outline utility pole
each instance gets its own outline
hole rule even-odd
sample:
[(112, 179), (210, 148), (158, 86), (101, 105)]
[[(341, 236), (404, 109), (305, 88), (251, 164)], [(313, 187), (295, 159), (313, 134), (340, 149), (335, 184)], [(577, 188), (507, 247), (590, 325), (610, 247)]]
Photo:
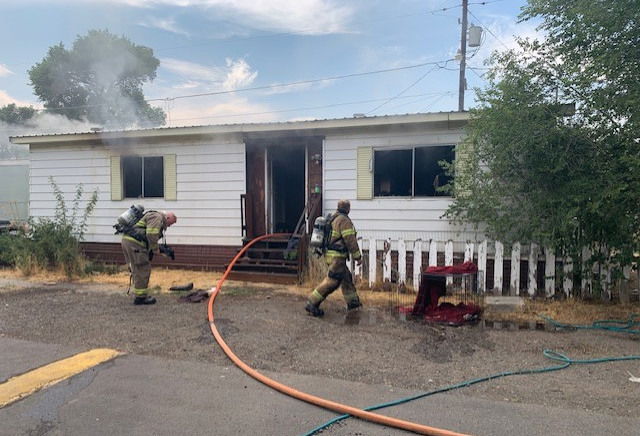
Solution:
[(467, 24), (467, 18), (468, 0), (462, 0), (462, 10), (461, 33), (461, 39), (460, 54), (461, 58), (460, 63), (459, 86), (459, 100), (458, 111), (464, 111), (464, 96), (466, 84), (465, 75), (466, 60), (466, 56)]

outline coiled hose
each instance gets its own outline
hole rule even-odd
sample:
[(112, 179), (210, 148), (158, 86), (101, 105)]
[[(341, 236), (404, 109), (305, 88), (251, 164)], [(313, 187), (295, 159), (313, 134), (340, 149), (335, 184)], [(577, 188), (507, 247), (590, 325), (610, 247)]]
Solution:
[(446, 430), (376, 414), (350, 406), (328, 400), (299, 391), (275, 381), (269, 378), (250, 367), (236, 356), (223, 339), (215, 325), (213, 308), (215, 300), (237, 260), (256, 242), (273, 237), (288, 236), (290, 235), (281, 233), (263, 235), (252, 240), (237, 253), (212, 291), (208, 303), (208, 317), (210, 328), (214, 337), (227, 356), (241, 369), (256, 380), (282, 393), (301, 400), (330, 410), (376, 423), (409, 431), (420, 434), (436, 436), (467, 436), (462, 434)]

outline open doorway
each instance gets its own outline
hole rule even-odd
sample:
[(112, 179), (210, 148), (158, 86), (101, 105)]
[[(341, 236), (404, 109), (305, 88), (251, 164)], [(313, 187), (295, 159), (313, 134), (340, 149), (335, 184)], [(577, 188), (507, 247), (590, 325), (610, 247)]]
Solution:
[(267, 165), (269, 225), (271, 232), (293, 233), (305, 205), (305, 147), (298, 145), (272, 145), (267, 148)]

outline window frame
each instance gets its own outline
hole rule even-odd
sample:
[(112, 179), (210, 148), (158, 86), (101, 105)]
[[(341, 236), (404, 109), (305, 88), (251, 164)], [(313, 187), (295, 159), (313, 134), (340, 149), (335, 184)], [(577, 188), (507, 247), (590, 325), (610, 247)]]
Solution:
[[(164, 199), (166, 194), (165, 177), (165, 155), (150, 155), (130, 154), (120, 156), (120, 166), (122, 181), (122, 199)], [(162, 168), (160, 175), (162, 182), (162, 195), (156, 196), (145, 196), (145, 158), (157, 158), (161, 160), (162, 164)], [(140, 171), (141, 195), (138, 197), (127, 196), (127, 184), (125, 179), (126, 175), (125, 168), (125, 162), (128, 158), (140, 158), (141, 166)]]
[[(416, 170), (415, 166), (416, 150), (418, 148), (433, 147), (452, 147), (453, 157), (451, 164), (455, 161), (456, 144), (448, 143), (440, 143), (438, 144), (404, 145), (388, 147), (372, 147), (372, 157), (371, 155), (372, 164), (371, 168), (372, 174), (372, 199), (415, 199), (453, 198), (453, 195), (449, 194), (437, 195), (423, 195), (415, 196), (415, 182)], [(401, 196), (387, 195), (385, 196), (375, 195), (376, 187), (376, 152), (389, 151), (397, 151), (408, 150), (411, 149), (411, 195), (407, 196)]]

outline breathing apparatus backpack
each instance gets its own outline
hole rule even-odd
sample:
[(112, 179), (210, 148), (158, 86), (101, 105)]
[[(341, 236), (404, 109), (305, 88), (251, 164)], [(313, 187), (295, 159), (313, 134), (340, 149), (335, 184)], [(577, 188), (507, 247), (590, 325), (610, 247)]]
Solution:
[(129, 209), (120, 215), (117, 219), (117, 223), (112, 227), (116, 230), (114, 234), (120, 234), (120, 233), (135, 237), (135, 232), (132, 231), (136, 223), (144, 216), (145, 210), (142, 205), (132, 205)]
[(329, 213), (326, 217), (320, 216), (315, 219), (312, 234), (310, 240), (310, 246), (313, 250), (313, 253), (318, 256), (322, 256), (327, 250), (331, 236), (333, 216)]

